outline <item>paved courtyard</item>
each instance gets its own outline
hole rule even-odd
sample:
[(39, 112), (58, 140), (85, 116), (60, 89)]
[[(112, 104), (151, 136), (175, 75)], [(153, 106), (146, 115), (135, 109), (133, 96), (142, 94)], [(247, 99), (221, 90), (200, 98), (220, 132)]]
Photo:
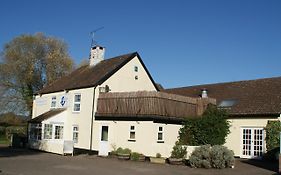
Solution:
[(57, 154), (46, 153), (24, 149), (13, 149), (5, 147), (0, 147), (0, 175), (54, 175), (58, 174), (77, 175), (91, 175), (95, 174), (112, 175), (110, 174), (119, 175), (130, 174), (139, 175), (143, 174), (150, 175), (171, 175), (169, 174), (178, 175), (199, 175), (203, 174), (224, 175), (235, 175), (233, 174), (242, 175), (242, 174), (269, 175), (276, 174), (277, 169), (276, 164), (267, 162), (257, 161), (250, 161), (238, 159), (235, 161), (236, 165), (234, 169), (225, 169), (221, 170), (209, 169), (196, 169), (185, 166), (174, 166), (166, 164), (164, 165), (145, 162), (122, 161), (112, 158), (103, 158), (95, 156), (83, 155), (73, 156), (75, 157), (56, 155)]

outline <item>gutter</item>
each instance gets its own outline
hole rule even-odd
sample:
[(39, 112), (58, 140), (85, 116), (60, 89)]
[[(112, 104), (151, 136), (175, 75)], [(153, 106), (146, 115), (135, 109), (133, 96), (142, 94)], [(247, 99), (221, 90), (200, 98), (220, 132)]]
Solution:
[(90, 146), (89, 150), (92, 151), (92, 141), (93, 131), (93, 127), (94, 113), (94, 109), (95, 105), (94, 107), (95, 103), (95, 91), (97, 86), (95, 86), (94, 89), (93, 94), (93, 98), (92, 103), (93, 101), (92, 108), (92, 114), (91, 121), (91, 125), (90, 129), (91, 127), (90, 138)]

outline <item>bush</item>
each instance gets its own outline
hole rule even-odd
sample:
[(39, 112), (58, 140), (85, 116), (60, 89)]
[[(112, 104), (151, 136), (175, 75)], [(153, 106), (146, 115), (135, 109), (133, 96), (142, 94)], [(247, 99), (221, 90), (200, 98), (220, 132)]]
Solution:
[(27, 128), (24, 126), (9, 126), (11, 127), (7, 127), (6, 130), (6, 138), (9, 139), (10, 139), (11, 135), (12, 134), (16, 134), (20, 136), (26, 136)]
[(227, 120), (227, 114), (225, 110), (219, 109), (218, 110), (216, 106), (209, 106), (200, 118), (187, 119), (187, 120), (179, 132), (179, 136), (180, 142), (184, 145), (191, 145), (196, 146), (209, 144), (212, 145), (221, 145), (225, 143), (225, 139), (229, 132), (230, 123)]
[(280, 153), (279, 152), (280, 137), (281, 127), (280, 121), (268, 121), (268, 122), (265, 128), (266, 134), (266, 139), (265, 137), (266, 143), (267, 152), (264, 156), (265, 159), (272, 160), (276, 160), (276, 154)]
[(210, 154), (211, 160), (211, 164), (213, 168), (219, 168), (219, 169), (231, 167), (233, 164), (234, 166), (234, 155), (233, 151), (230, 150), (223, 146), (218, 145), (214, 145), (211, 149)]
[(131, 155), (131, 160), (136, 161), (138, 161), (140, 158), (141, 154), (136, 152), (132, 152)]
[(6, 129), (6, 127), (0, 126), (0, 135), (5, 135)]
[(220, 168), (218, 169), (232, 167), (234, 164), (234, 155), (233, 151), (230, 150), (223, 146), (219, 145), (215, 145), (212, 147), (209, 146), (211, 145), (205, 145), (195, 149), (195, 151), (191, 154), (190, 159), (190, 165), (195, 168)]
[(156, 158), (161, 158), (162, 155), (160, 153), (156, 153)]
[(182, 158), (186, 158), (187, 150), (187, 148), (185, 146), (181, 145), (179, 141), (176, 141), (174, 147), (173, 145), (173, 149), (171, 153), (171, 158), (178, 158), (176, 159)]
[(191, 167), (196, 168), (211, 168), (210, 159), (210, 145), (204, 145), (200, 147), (195, 149), (192, 153), (189, 160), (190, 162)]
[(117, 155), (118, 154), (130, 154), (131, 152), (131, 150), (127, 148), (124, 149), (120, 147), (116, 150)]

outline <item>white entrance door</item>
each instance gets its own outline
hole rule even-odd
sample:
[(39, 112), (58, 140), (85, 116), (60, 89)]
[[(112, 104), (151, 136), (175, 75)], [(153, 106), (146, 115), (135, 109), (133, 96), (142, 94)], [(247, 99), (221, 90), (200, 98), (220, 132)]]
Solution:
[(242, 135), (242, 157), (245, 158), (259, 158), (261, 157), (264, 150), (264, 133), (263, 128), (243, 128), (241, 129)]
[(101, 156), (108, 156), (109, 149), (108, 136), (108, 132), (109, 126), (102, 125), (101, 128), (100, 137), (101, 135), (100, 139), (99, 150), (98, 155)]

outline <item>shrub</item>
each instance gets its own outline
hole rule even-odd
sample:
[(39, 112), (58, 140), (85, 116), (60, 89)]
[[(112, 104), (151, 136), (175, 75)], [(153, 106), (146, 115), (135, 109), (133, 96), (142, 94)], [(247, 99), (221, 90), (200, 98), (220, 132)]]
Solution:
[(200, 118), (187, 119), (183, 126), (180, 130), (179, 132), (179, 136), (180, 142), (184, 145), (191, 145), (196, 146), (209, 144), (212, 145), (221, 145), (225, 143), (225, 139), (229, 132), (230, 123), (227, 120), (227, 115), (226, 111), (221, 109), (217, 109), (217, 107), (212, 105), (209, 105), (206, 110)]
[(211, 149), (210, 154), (211, 160), (211, 164), (213, 168), (219, 168), (219, 169), (231, 167), (233, 164), (234, 166), (234, 155), (233, 151), (230, 150), (223, 146), (218, 145), (214, 145)]
[(223, 146), (219, 145), (215, 145), (212, 147), (209, 146), (211, 145), (205, 145), (195, 149), (193, 153), (191, 154), (190, 159), (190, 165), (195, 168), (225, 168), (232, 167), (234, 164), (234, 155), (233, 151), (230, 150)]
[(267, 152), (264, 156), (264, 158), (271, 160), (276, 160), (276, 154), (279, 154), (279, 149), (278, 149), (280, 145), (280, 138), (281, 126), (280, 121), (268, 121), (268, 122), (265, 128), (266, 134), (266, 139), (265, 137), (266, 143)]
[(6, 127), (0, 126), (0, 135), (5, 135), (5, 133)]
[(173, 149), (171, 153), (171, 158), (178, 158), (176, 159), (182, 158), (186, 158), (187, 150), (187, 148), (182, 145), (181, 145), (179, 141), (176, 141), (174, 147), (173, 145)]
[(210, 145), (203, 145), (203, 146), (196, 148), (192, 153), (189, 160), (190, 162), (191, 167), (196, 168), (211, 168), (210, 159)]
[(131, 155), (131, 160), (136, 161), (138, 161), (140, 158), (141, 154), (136, 152), (132, 152)]
[(156, 153), (156, 158), (161, 158), (162, 155), (160, 153)]
[(20, 136), (26, 136), (27, 128), (23, 126), (9, 126), (11, 127), (7, 127), (6, 130), (6, 135), (7, 139), (10, 139), (11, 135), (12, 134), (16, 134)]
[(116, 151), (117, 154), (130, 154), (131, 152), (132, 151), (128, 148), (122, 149), (124, 148), (119, 147)]

